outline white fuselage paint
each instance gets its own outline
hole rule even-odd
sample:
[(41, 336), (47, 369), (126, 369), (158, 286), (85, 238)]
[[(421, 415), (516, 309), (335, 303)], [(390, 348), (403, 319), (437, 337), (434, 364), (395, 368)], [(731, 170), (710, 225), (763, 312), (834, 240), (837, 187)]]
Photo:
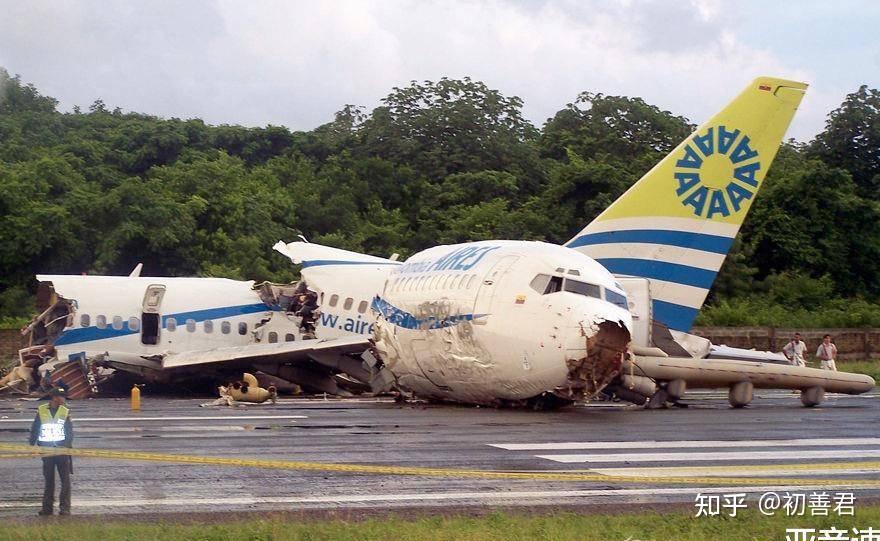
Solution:
[[(435, 247), (413, 255), (403, 264), (369, 265), (333, 261), (322, 264), (307, 264), (301, 273), (311, 288), (321, 292), (323, 312), (317, 334), (319, 338), (345, 331), (345, 325), (366, 325), (376, 340), (377, 351), (401, 387), (425, 397), (472, 403), (492, 403), (502, 400), (524, 400), (565, 385), (568, 372), (566, 361), (586, 356), (586, 339), (596, 333), (599, 321), (617, 322), (630, 333), (633, 319), (626, 307), (625, 293), (610, 273), (595, 261), (574, 250), (546, 243), (518, 241), (488, 241), (456, 245)], [(595, 286), (597, 297), (563, 291), (545, 295), (530, 284), (540, 274), (556, 280), (572, 279)], [(373, 309), (365, 314), (338, 316), (336, 311), (352, 298), (354, 306), (362, 298), (374, 298)], [(297, 242), (286, 246), (295, 252)]]
[[(353, 262), (339, 260), (304, 262), (302, 275), (309, 288), (320, 296), (316, 338), (326, 340), (354, 335), (375, 336), (386, 365), (403, 388), (424, 396), (471, 403), (492, 403), (502, 400), (523, 400), (563, 386), (568, 375), (567, 360), (585, 357), (587, 340), (597, 332), (597, 324), (608, 320), (632, 333), (632, 320), (622, 288), (601, 265), (577, 251), (548, 243), (516, 241), (487, 241), (450, 246), (439, 246), (416, 254), (402, 264), (388, 260)], [(76, 303), (75, 311), (55, 346), (60, 360), (80, 352), (89, 357), (105, 353), (118, 364), (158, 368), (148, 357), (173, 352), (206, 350), (255, 343), (254, 327), (271, 317), (285, 317), (264, 304), (250, 282), (208, 278), (172, 278), (81, 276), (39, 276), (39, 280), (52, 282), (57, 294)], [(143, 344), (141, 331), (129, 326), (132, 317), (140, 320), (145, 291), (153, 284), (166, 287), (160, 307), (161, 323), (158, 344)], [(562, 291), (544, 295), (546, 284), (532, 285), (539, 274), (549, 281), (575, 280), (589, 285), (595, 296)], [(290, 321), (290, 332), (299, 340), (298, 321)], [(98, 328), (98, 315), (106, 321), (104, 328)], [(377, 309), (384, 312), (377, 322)]]

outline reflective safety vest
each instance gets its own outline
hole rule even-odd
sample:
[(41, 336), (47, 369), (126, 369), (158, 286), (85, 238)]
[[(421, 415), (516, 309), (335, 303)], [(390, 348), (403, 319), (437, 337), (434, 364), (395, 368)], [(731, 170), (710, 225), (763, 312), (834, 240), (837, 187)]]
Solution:
[(38, 412), (40, 420), (40, 428), (38, 441), (44, 443), (57, 443), (62, 442), (66, 439), (65, 424), (70, 410), (65, 405), (61, 405), (57, 408), (54, 418), (50, 411), (49, 404), (43, 404), (38, 407)]

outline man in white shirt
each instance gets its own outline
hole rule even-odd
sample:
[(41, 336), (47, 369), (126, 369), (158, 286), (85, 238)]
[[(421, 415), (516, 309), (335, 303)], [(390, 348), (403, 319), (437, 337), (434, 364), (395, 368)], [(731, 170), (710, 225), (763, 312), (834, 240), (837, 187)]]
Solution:
[(789, 342), (786, 345), (783, 349), (783, 353), (792, 365), (803, 367), (806, 366), (804, 357), (806, 350), (806, 344), (801, 340), (801, 336), (799, 333), (795, 333), (793, 339)]
[(818, 347), (816, 355), (821, 361), (821, 368), (828, 370), (835, 371), (837, 370), (835, 361), (837, 353), (837, 348), (831, 341), (831, 336), (827, 334), (823, 336), (823, 341)]

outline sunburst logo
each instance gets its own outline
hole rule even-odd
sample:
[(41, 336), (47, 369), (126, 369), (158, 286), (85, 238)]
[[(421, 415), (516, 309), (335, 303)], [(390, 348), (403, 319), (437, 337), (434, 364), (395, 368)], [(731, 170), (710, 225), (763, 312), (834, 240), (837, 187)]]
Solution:
[(761, 170), (759, 153), (751, 147), (749, 137), (737, 129), (729, 130), (724, 125), (708, 128), (704, 133), (696, 135), (685, 147), (683, 153), (676, 163), (676, 171), (674, 176), (677, 181), (676, 193), (684, 206), (691, 207), (696, 216), (704, 218), (726, 217), (739, 212), (746, 207), (758, 189), (759, 181), (756, 175)]

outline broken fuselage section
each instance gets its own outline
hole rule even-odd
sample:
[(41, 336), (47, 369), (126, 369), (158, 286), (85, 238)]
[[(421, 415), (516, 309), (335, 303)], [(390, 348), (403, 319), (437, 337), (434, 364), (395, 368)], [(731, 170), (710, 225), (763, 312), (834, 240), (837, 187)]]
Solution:
[[(281, 377), (307, 390), (344, 394), (346, 389), (337, 383), (338, 367), (346, 362), (332, 358), (332, 352), (324, 351), (320, 360), (332, 359), (333, 367), (322, 365), (312, 353), (316, 339), (314, 324), (318, 317), (317, 295), (303, 284), (255, 284), (251, 282), (211, 278), (180, 278), (41, 275), (38, 297), (43, 311), (23, 331), (29, 344), (29, 363), (44, 373), (57, 374), (61, 364), (78, 363), (84, 378), (96, 382), (95, 374), (106, 377), (115, 371), (118, 380), (177, 385), (196, 384), (209, 389), (248, 369)], [(44, 378), (36, 375), (29, 383), (31, 387)], [(254, 347), (262, 347), (260, 356), (250, 354)]]
[(403, 265), (391, 269), (381, 294), (372, 303), (378, 316), (374, 334), (375, 354), (395, 377), (399, 386), (421, 397), (478, 404), (542, 406), (593, 399), (619, 372), (627, 354), (632, 320), (626, 306), (626, 295), (607, 271), (594, 260), (562, 247), (538, 242), (490, 241), (453, 246), (438, 246), (415, 255)]

